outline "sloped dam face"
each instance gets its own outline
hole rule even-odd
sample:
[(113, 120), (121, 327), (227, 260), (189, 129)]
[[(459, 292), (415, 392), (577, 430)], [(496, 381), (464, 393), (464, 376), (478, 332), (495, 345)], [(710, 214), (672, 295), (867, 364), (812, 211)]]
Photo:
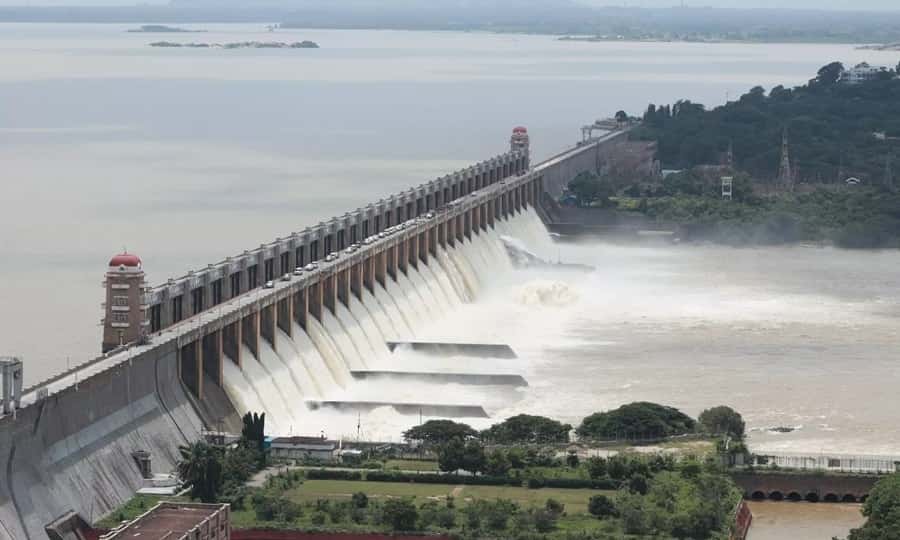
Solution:
[(458, 347), (436, 347), (441, 353), (387, 345), (399, 342), (457, 342), (468, 334), (469, 324), (458, 316), (467, 304), (490, 302), (493, 283), (509, 282), (515, 271), (500, 236), (517, 238), (535, 250), (550, 250), (550, 237), (534, 210), (528, 208), (452, 246), (438, 247), (436, 256), (390, 278), (336, 306), (334, 312), (324, 309), (320, 320), (309, 317), (305, 329), (294, 323), (291, 336), (277, 328), (272, 344), (262, 339), (256, 357), (243, 345), (242, 367), (225, 358), (222, 389), (209, 382), (201, 404), (188, 393), (179, 378), (176, 343), (160, 346), (81, 382), (11, 416), (0, 417), (0, 539), (33, 540), (44, 537), (44, 525), (72, 509), (89, 521), (101, 518), (130, 497), (143, 484), (133, 454), (139, 449), (150, 453), (154, 472), (170, 472), (176, 467), (179, 446), (198, 439), (203, 428), (239, 430), (239, 416), (247, 411), (266, 412), (266, 432), (271, 435), (326, 433), (330, 438), (355, 438), (358, 424), (365, 439), (398, 439), (401, 431), (428, 417), (456, 417), (474, 424), (489, 421), (492, 412), (501, 410), (527, 382), (518, 361), (505, 352), (497, 358), (454, 352)]

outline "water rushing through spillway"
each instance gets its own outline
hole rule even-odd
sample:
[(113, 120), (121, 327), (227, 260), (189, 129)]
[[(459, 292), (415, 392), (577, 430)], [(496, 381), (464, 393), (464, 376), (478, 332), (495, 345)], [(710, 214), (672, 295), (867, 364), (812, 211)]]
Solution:
[[(295, 323), (290, 337), (280, 329), (276, 329), (275, 347), (261, 339), (259, 359), (245, 347), (242, 352), (242, 369), (229, 359), (225, 366), (225, 390), (239, 412), (267, 412), (267, 432), (272, 435), (316, 434), (323, 430), (333, 437), (355, 434), (357, 422), (364, 424), (367, 436), (377, 438), (397, 438), (399, 431), (418, 420), (418, 415), (407, 417), (389, 404), (406, 403), (419, 405), (474, 406), (500, 409), (514, 388), (471, 387), (429, 380), (428, 374), (465, 373), (513, 373), (521, 367), (490, 359), (428, 357), (408, 351), (393, 353), (386, 343), (421, 339), (455, 341), (464, 338), (465, 330), (457, 327), (443, 334), (441, 323), (468, 304), (479, 302), (494, 281), (514, 271), (500, 235), (513, 236), (538, 251), (551, 241), (535, 211), (527, 210), (451, 246), (437, 248), (437, 255), (386, 278), (384, 285), (376, 283), (373, 291), (364, 288), (359, 299), (352, 294), (347, 306), (340, 302), (333, 313), (325, 308), (320, 321), (310, 316), (305, 330)], [(391, 376), (390, 371), (417, 372), (427, 374), (417, 378)], [(356, 379), (353, 371), (378, 372), (378, 376)], [(342, 403), (341, 407), (319, 406), (322, 402)]]

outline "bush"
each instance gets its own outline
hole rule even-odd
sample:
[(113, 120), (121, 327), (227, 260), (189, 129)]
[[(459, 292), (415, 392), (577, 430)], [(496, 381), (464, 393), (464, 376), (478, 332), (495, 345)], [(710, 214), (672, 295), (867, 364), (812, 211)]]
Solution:
[(646, 495), (648, 488), (648, 483), (647, 479), (644, 475), (640, 474), (636, 474), (630, 478), (628, 485), (628, 489), (633, 492), (642, 495)]
[(362, 473), (358, 471), (337, 470), (331, 469), (312, 469), (307, 471), (306, 472), (306, 477), (311, 480), (344, 480), (357, 481), (362, 480)]
[(551, 512), (545, 509), (537, 509), (532, 512), (532, 516), (534, 521), (534, 526), (537, 531), (541, 533), (547, 533), (553, 531), (556, 527), (557, 516)]
[(545, 505), (545, 510), (546, 510), (557, 518), (563, 515), (565, 510), (565, 505), (562, 503), (552, 498), (547, 498)]
[(414, 529), (418, 518), (418, 512), (413, 502), (407, 499), (390, 499), (383, 505), (383, 519), (394, 531), (409, 531)]
[(355, 508), (366, 508), (368, 505), (368, 498), (366, 494), (362, 492), (357, 492), (352, 495), (351, 502)]
[(616, 510), (613, 501), (605, 495), (600, 494), (590, 497), (588, 505), (588, 512), (593, 515), (599, 518), (611, 517), (616, 515)]
[(311, 517), (311, 521), (313, 525), (320, 526), (324, 525), (327, 521), (327, 514), (321, 511), (316, 511)]
[(464, 476), (460, 475), (431, 473), (414, 474), (404, 473), (393, 471), (371, 471), (366, 476), (366, 480), (376, 482), (404, 482), (430, 484), (452, 484), (503, 486), (516, 481), (506, 477), (497, 477), (484, 475), (476, 476)]

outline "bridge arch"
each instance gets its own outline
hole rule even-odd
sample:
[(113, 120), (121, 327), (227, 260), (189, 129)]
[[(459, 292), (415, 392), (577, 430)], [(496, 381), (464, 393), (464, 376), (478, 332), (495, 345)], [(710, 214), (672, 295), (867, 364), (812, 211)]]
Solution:
[(789, 492), (786, 498), (791, 501), (793, 502), (797, 502), (803, 500), (803, 496), (798, 492), (794, 491), (790, 491), (792, 492)]
[(758, 501), (765, 500), (766, 498), (766, 494), (762, 491), (755, 491), (750, 496), (751, 500)]
[(826, 493), (822, 500), (825, 502), (831, 503), (835, 503), (840, 501), (839, 496), (833, 493)]
[(810, 492), (806, 494), (805, 499), (807, 502), (811, 502), (814, 503), (819, 502), (820, 498), (818, 494), (814, 492)]
[(841, 502), (850, 503), (855, 503), (857, 502), (857, 498), (855, 495), (851, 494), (846, 494), (841, 498)]
[(782, 492), (776, 490), (769, 493), (769, 499), (775, 501), (781, 501), (785, 498)]

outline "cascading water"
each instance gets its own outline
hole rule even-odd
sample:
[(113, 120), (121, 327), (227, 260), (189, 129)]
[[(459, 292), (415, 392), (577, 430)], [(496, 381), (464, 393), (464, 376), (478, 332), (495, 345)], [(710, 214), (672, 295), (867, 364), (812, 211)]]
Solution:
[[(331, 409), (309, 410), (305, 401), (364, 400), (413, 400), (419, 403), (493, 404), (502, 409), (511, 397), (511, 387), (471, 387), (425, 380), (413, 385), (385, 379), (355, 381), (349, 372), (355, 369), (374, 369), (392, 371), (448, 373), (516, 373), (522, 366), (516, 361), (464, 357), (442, 358), (389, 352), (386, 341), (410, 341), (427, 334), (439, 340), (447, 335), (436, 322), (468, 307), (496, 277), (514, 271), (500, 236), (507, 235), (517, 238), (534, 250), (553, 251), (552, 243), (535, 212), (529, 209), (504, 220), (496, 220), (494, 225), (450, 246), (439, 247), (430, 259), (408, 267), (406, 274), (398, 269), (396, 279), (386, 275), (384, 286), (376, 282), (372, 291), (363, 288), (360, 299), (351, 294), (347, 306), (340, 302), (333, 313), (323, 305), (321, 320), (309, 315), (305, 330), (295, 323), (292, 337), (277, 329), (276, 349), (262, 339), (258, 361), (245, 346), (242, 350), (244, 364), (243, 371), (229, 360), (225, 368), (225, 389), (240, 414), (249, 410), (267, 412), (267, 433), (284, 435), (295, 426), (328, 426), (332, 430), (352, 430), (357, 413)], [(409, 422), (390, 408), (381, 407), (366, 414), (366, 419), (386, 429), (407, 426)], [(477, 340), (485, 332), (477, 332), (470, 337)], [(455, 335), (452, 339), (465, 339), (466, 335)], [(457, 328), (465, 333), (465, 325)]]
[(320, 354), (339, 387), (344, 388), (350, 380), (349, 369), (334, 341), (320, 322), (313, 317), (308, 317), (307, 322), (307, 334), (317, 350)]

